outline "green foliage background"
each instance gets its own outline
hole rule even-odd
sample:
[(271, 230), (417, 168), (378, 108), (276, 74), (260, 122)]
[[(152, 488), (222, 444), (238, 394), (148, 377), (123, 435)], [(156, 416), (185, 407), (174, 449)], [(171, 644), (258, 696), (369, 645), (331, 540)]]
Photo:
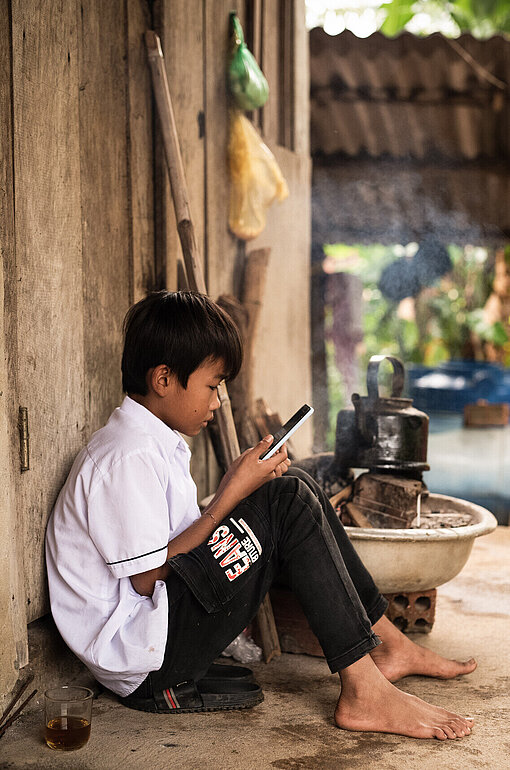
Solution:
[(469, 32), (477, 37), (486, 38), (499, 33), (510, 33), (510, 5), (509, 0), (392, 0), (381, 5), (388, 13), (379, 31), (388, 36), (394, 36), (403, 30), (417, 13), (439, 10), (447, 13), (456, 23), (461, 33)]
[[(358, 275), (363, 285), (363, 341), (358, 350), (360, 377), (364, 377), (370, 357), (375, 354), (394, 355), (401, 359), (405, 365), (414, 364), (433, 366), (450, 359), (467, 359), (486, 360), (487, 351), (499, 351), (499, 360), (506, 366), (510, 366), (510, 342), (502, 322), (489, 323), (485, 318), (484, 307), (492, 291), (494, 272), (494, 254), (490, 250), (469, 246), (463, 248), (453, 245), (448, 247), (453, 266), (451, 271), (433, 284), (421, 290), (417, 296), (404, 301), (407, 305), (406, 312), (402, 312), (402, 304), (385, 299), (378, 287), (380, 275), (386, 266), (403, 256), (403, 246), (337, 244), (325, 246), (324, 251), (329, 260), (334, 260), (336, 271)], [(336, 413), (349, 402), (350, 395), (345, 392), (341, 374), (336, 366), (333, 342), (329, 339), (326, 345), (331, 427), (328, 444), (334, 440)], [(326, 331), (331, 325), (332, 308), (326, 307)], [(418, 244), (410, 244), (406, 250), (410, 259)], [(510, 246), (506, 250), (506, 258), (510, 261)], [(364, 381), (358, 384), (364, 393)]]
[[(506, 350), (505, 365), (510, 365), (510, 353), (507, 335), (501, 321), (490, 323), (486, 321), (483, 308), (491, 292), (494, 274), (492, 253), (486, 249), (469, 246), (464, 248), (453, 245), (447, 247), (454, 267), (450, 272), (410, 300), (411, 315), (399, 313), (399, 304), (385, 298), (377, 286), (384, 267), (402, 256), (402, 246), (365, 245), (349, 246), (337, 244), (324, 247), (326, 255), (335, 259), (338, 271), (353, 273), (361, 279), (363, 286), (363, 328), (364, 338), (361, 363), (362, 370), (366, 369), (369, 358), (376, 353), (399, 356), (404, 362), (433, 366), (448, 359), (485, 359), (485, 343)], [(353, 252), (358, 256), (357, 260), (353, 260)]]

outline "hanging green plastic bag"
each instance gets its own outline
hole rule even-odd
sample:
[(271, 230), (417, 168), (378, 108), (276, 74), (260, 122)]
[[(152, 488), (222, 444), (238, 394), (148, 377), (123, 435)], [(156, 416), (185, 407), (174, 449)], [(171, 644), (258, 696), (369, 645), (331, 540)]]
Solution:
[(232, 39), (233, 53), (229, 68), (229, 86), (236, 105), (242, 110), (253, 110), (263, 106), (267, 100), (269, 93), (268, 83), (252, 54), (248, 49), (244, 41), (243, 30), (235, 12), (231, 12), (230, 17), (232, 32)]
[(247, 118), (237, 110), (232, 113), (230, 121), (230, 134), (228, 152), (231, 183), (230, 194), (229, 229), (240, 239), (249, 240), (258, 236), (266, 225), (266, 209), (276, 200), (283, 201), (288, 195), (288, 187), (274, 156)]

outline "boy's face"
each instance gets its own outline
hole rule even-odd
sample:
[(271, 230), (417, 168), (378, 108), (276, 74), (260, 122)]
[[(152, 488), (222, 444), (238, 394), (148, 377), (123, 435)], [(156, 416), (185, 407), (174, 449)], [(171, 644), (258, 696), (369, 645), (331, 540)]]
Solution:
[(220, 405), (217, 389), (218, 385), (224, 378), (224, 365), (222, 360), (208, 359), (190, 375), (186, 389), (183, 388), (175, 376), (171, 375), (168, 387), (168, 391), (160, 404), (160, 412), (158, 416), (171, 428), (189, 436), (197, 435), (213, 418), (214, 412)]

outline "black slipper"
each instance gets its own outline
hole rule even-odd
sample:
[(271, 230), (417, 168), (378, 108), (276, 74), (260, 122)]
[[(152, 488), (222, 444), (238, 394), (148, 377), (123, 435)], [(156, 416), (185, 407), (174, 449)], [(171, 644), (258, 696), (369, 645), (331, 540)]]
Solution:
[(253, 681), (253, 671), (246, 667), (234, 665), (217, 663), (212, 663), (200, 681), (208, 680), (227, 679), (230, 681)]
[(252, 707), (263, 701), (264, 697), (260, 686), (253, 682), (224, 679), (208, 680), (202, 679), (196, 682), (192, 680), (184, 682), (156, 693), (151, 697), (144, 698), (131, 696), (118, 698), (122, 704), (130, 708), (156, 713), (187, 713), (239, 709)]

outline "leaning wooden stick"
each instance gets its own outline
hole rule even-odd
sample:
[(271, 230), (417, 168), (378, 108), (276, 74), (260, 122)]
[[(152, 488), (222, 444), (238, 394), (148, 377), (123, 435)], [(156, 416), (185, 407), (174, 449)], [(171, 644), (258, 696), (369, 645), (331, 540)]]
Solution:
[(2, 715), (0, 718), (0, 726), (1, 728), (4, 721), (16, 703), (21, 697), (27, 688), (29, 684), (33, 681), (35, 675), (30, 674), (17, 688), (13, 696), (9, 702)]
[(23, 702), (20, 706), (4, 724), (0, 728), (0, 737), (2, 737), (5, 732), (11, 725), (21, 714), (21, 713), (30, 700), (35, 696), (38, 691), (35, 688), (30, 694)]
[[(161, 44), (159, 36), (153, 30), (146, 30), (145, 39), (162, 136), (179, 236), (183, 254), (188, 286), (206, 295), (207, 291), (190, 211), (189, 198), (172, 103)], [(224, 382), (217, 388), (221, 405), (216, 414), (223, 451), (228, 466), (241, 454), (227, 389)], [(264, 628), (267, 628), (267, 615), (271, 617), (274, 628), (273, 633), (264, 634), (263, 647), (266, 661), (280, 652), (279, 644), (269, 599), (265, 598), (265, 619)]]

